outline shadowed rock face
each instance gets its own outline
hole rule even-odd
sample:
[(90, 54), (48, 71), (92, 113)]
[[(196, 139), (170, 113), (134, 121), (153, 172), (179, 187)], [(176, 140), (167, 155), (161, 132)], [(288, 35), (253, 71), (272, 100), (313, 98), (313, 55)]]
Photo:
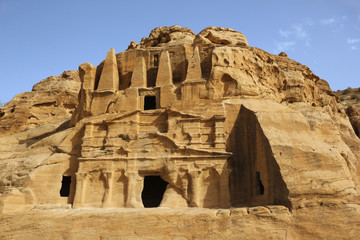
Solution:
[[(357, 204), (359, 179), (360, 140), (355, 134), (344, 109), (326, 81), (319, 78), (306, 66), (292, 60), (284, 53), (273, 55), (255, 47), (251, 47), (242, 33), (226, 28), (208, 27), (196, 35), (190, 29), (173, 26), (156, 28), (138, 44), (132, 41), (127, 51), (116, 54), (112, 48), (103, 62), (97, 66), (87, 63), (79, 65), (79, 72), (69, 71), (58, 77), (51, 77), (35, 85), (32, 92), (18, 95), (0, 111), (0, 128), (5, 133), (0, 138), (0, 211), (5, 214), (5, 221), (15, 221), (5, 213), (41, 208), (87, 208), (97, 216), (102, 208), (136, 208), (141, 216), (144, 207), (166, 207), (171, 209), (160, 214), (170, 220), (180, 207), (202, 221), (196, 232), (208, 229), (208, 221), (216, 215), (220, 223), (212, 226), (226, 232), (226, 237), (246, 238), (250, 232), (235, 230), (243, 226), (240, 220), (246, 218), (250, 225), (270, 230), (265, 234), (276, 239), (303, 236), (310, 238), (338, 238), (334, 231), (326, 232), (320, 223), (316, 231), (305, 223), (318, 223), (318, 218), (326, 218), (339, 228), (350, 221), (346, 211), (360, 208)], [(357, 210), (350, 215), (353, 222), (360, 223), (360, 214)], [(137, 224), (128, 213), (124, 218), (130, 220), (130, 228)], [(232, 227), (221, 224), (231, 217)], [(80, 222), (79, 231), (74, 229), (74, 237), (85, 227)], [(187, 229), (193, 223), (180, 220)], [(86, 215), (74, 210), (67, 210), (82, 217)], [(335, 221), (338, 214), (343, 214), (343, 221)], [(95, 233), (81, 233), (85, 236), (98, 237)], [(214, 213), (216, 208), (231, 209)], [(30, 121), (30, 114), (36, 115), (36, 120)], [(347, 114), (356, 116), (355, 108)], [(164, 226), (175, 228), (168, 222)], [(126, 238), (132, 233), (124, 232)], [(111, 221), (119, 220), (114, 215)], [(145, 226), (151, 226), (151, 220)], [(315, 215), (310, 213), (314, 209)]]
[(336, 91), (336, 93), (339, 97), (340, 102), (345, 106), (347, 106), (346, 111), (352, 125), (357, 136), (360, 137), (360, 88), (354, 88), (348, 87), (347, 89), (341, 90)]
[(360, 138), (360, 104), (356, 104), (347, 108), (346, 111), (349, 117), (351, 123), (357, 136)]

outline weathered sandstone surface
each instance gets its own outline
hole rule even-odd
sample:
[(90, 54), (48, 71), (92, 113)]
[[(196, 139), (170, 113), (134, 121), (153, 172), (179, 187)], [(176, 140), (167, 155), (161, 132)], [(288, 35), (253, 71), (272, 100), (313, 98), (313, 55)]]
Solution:
[(198, 208), (184, 209), (166, 209), (162, 208), (152, 209), (133, 209), (129, 208), (119, 209), (36, 209), (25, 212), (0, 215), (2, 229), (0, 237), (4, 239), (132, 239), (234, 239), (325, 239), (358, 239), (359, 227), (359, 206), (352, 204), (343, 204), (345, 205), (317, 206), (296, 210), (291, 213), (285, 207), (277, 206), (246, 208), (223, 209), (219, 210)]
[(360, 104), (356, 104), (347, 108), (346, 111), (350, 119), (352, 125), (354, 129), (354, 130), (358, 137), (360, 137)]
[(6, 136), (43, 125), (47, 123), (56, 122), (60, 121), (66, 118), (70, 118), (78, 103), (78, 93), (80, 89), (81, 82), (77, 71), (66, 71), (59, 76), (52, 76), (34, 85), (32, 91), (22, 93), (16, 96), (0, 110), (0, 136)]
[[(209, 27), (196, 34), (190, 29), (175, 26), (156, 28), (138, 44), (132, 41), (127, 51), (116, 54), (114, 49), (109, 50), (104, 61), (97, 66), (87, 63), (81, 64), (78, 71), (69, 71), (58, 77), (51, 77), (35, 85), (32, 92), (18, 95), (1, 110), (0, 126), (3, 132), (0, 138), (0, 238), (5, 239), (80, 239), (321, 239), (356, 239), (360, 232), (359, 182), (360, 141), (354, 120), (358, 114), (356, 109), (347, 113), (326, 81), (319, 78), (308, 67), (289, 59), (285, 53), (274, 55), (250, 46), (243, 34), (227, 28)], [(30, 121), (29, 114), (36, 115), (37, 121)], [(51, 101), (44, 98), (47, 93)]]
[(336, 94), (339, 95), (340, 102), (345, 106), (347, 107), (346, 112), (349, 117), (351, 123), (357, 136), (360, 137), (360, 88), (354, 88), (348, 87), (348, 88), (344, 90), (340, 90), (336, 91)]

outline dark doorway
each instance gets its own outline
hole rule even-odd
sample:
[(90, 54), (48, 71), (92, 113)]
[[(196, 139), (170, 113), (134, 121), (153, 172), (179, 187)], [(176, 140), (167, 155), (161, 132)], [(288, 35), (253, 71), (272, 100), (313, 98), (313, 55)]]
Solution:
[(63, 176), (62, 182), (62, 186), (60, 190), (60, 196), (63, 197), (68, 197), (70, 194), (71, 177), (72, 176)]
[(157, 207), (159, 206), (161, 202), (168, 183), (161, 178), (160, 176), (145, 176), (144, 179), (144, 187), (142, 193), (142, 199), (144, 207), (147, 208)]
[(256, 191), (257, 195), (263, 195), (264, 193), (264, 186), (261, 180), (260, 176), (260, 172), (256, 172), (256, 189), (257, 187)]
[(156, 109), (156, 96), (145, 96), (144, 103), (144, 110)]

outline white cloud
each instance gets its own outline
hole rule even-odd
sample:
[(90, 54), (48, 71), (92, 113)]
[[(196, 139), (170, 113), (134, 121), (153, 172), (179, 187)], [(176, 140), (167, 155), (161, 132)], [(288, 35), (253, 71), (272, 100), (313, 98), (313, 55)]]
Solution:
[(282, 39), (283, 40), (277, 41), (275, 43), (275, 47), (274, 52), (288, 51), (289, 50), (294, 51), (294, 45), (299, 41), (303, 43), (306, 47), (310, 47), (310, 35), (309, 35), (307, 30), (314, 25), (315, 25), (315, 23), (311, 18), (307, 18), (301, 21), (301, 23), (292, 25), (291, 28), (285, 30), (281, 29), (278, 32)]
[(324, 19), (320, 20), (320, 24), (325, 25), (329, 25), (335, 23), (337, 20), (334, 18), (330, 18), (328, 19)]
[(359, 48), (360, 44), (360, 39), (358, 38), (347, 38), (347, 42), (349, 45), (351, 50), (357, 50)]
[(351, 44), (355, 44), (360, 42), (360, 39), (352, 38), (347, 38), (347, 43), (351, 45)]
[(349, 19), (349, 17), (345, 15), (341, 16), (333, 17), (330, 18), (324, 19), (319, 20), (320, 25), (327, 27), (330, 27), (332, 32), (338, 32), (342, 30), (343, 30), (347, 23)]
[(295, 25), (293, 26), (294, 32), (295, 37), (300, 40), (304, 42), (305, 44), (305, 46), (309, 47), (310, 45), (310, 37), (305, 28), (303, 25), (299, 24), (300, 25)]
[(311, 26), (315, 25), (315, 21), (310, 18), (306, 18), (304, 21), (304, 25), (305, 24), (309, 26)]
[(279, 33), (281, 36), (286, 38), (290, 36), (291, 34), (291, 32), (289, 31), (285, 31), (281, 29), (280, 28)]
[(309, 35), (305, 29), (305, 27), (301, 24), (297, 24), (299, 25), (293, 25), (290, 30), (283, 30), (281, 29), (278, 31), (280, 35), (281, 36), (285, 38), (294, 37), (297, 39), (309, 41), (310, 40), (310, 36)]
[(273, 51), (277, 53), (280, 52), (286, 51), (288, 50), (292, 50), (292, 48), (295, 44), (295, 42), (293, 41), (279, 41), (281, 42), (276, 42), (275, 44), (275, 48), (277, 48)]
[(293, 26), (294, 30), (295, 36), (300, 39), (308, 39), (309, 37), (307, 33), (303, 27), (302, 25), (295, 25)]

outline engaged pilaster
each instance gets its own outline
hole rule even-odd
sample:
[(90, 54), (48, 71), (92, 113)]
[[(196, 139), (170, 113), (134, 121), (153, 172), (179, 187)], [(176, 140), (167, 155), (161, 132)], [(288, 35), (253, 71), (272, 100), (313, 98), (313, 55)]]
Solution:
[(189, 173), (191, 177), (191, 195), (190, 206), (193, 207), (200, 207), (200, 197), (199, 193), (200, 187), (200, 180), (201, 170), (193, 170), (195, 171), (190, 171)]
[(138, 184), (142, 179), (141, 179), (137, 171), (127, 171), (125, 174), (125, 175), (128, 179), (127, 195), (126, 206), (126, 207), (133, 208), (142, 208), (144, 207), (141, 200), (141, 195), (140, 196), (139, 192), (141, 193), (141, 189), (139, 189)]
[(86, 173), (77, 172), (76, 175), (76, 190), (74, 199), (73, 208), (77, 208), (85, 206), (84, 205), (86, 193), (87, 183), (88, 174)]
[(112, 205), (112, 200), (113, 182), (113, 172), (109, 171), (105, 171), (102, 173), (105, 179), (105, 192), (103, 202), (103, 207), (111, 207)]
[(227, 208), (231, 207), (230, 197), (229, 186), (229, 180), (230, 170), (227, 169), (227, 167), (226, 163), (224, 167), (223, 165), (223, 169), (217, 169), (218, 175), (219, 173), (219, 195), (220, 193), (219, 200), (219, 206), (222, 208)]

